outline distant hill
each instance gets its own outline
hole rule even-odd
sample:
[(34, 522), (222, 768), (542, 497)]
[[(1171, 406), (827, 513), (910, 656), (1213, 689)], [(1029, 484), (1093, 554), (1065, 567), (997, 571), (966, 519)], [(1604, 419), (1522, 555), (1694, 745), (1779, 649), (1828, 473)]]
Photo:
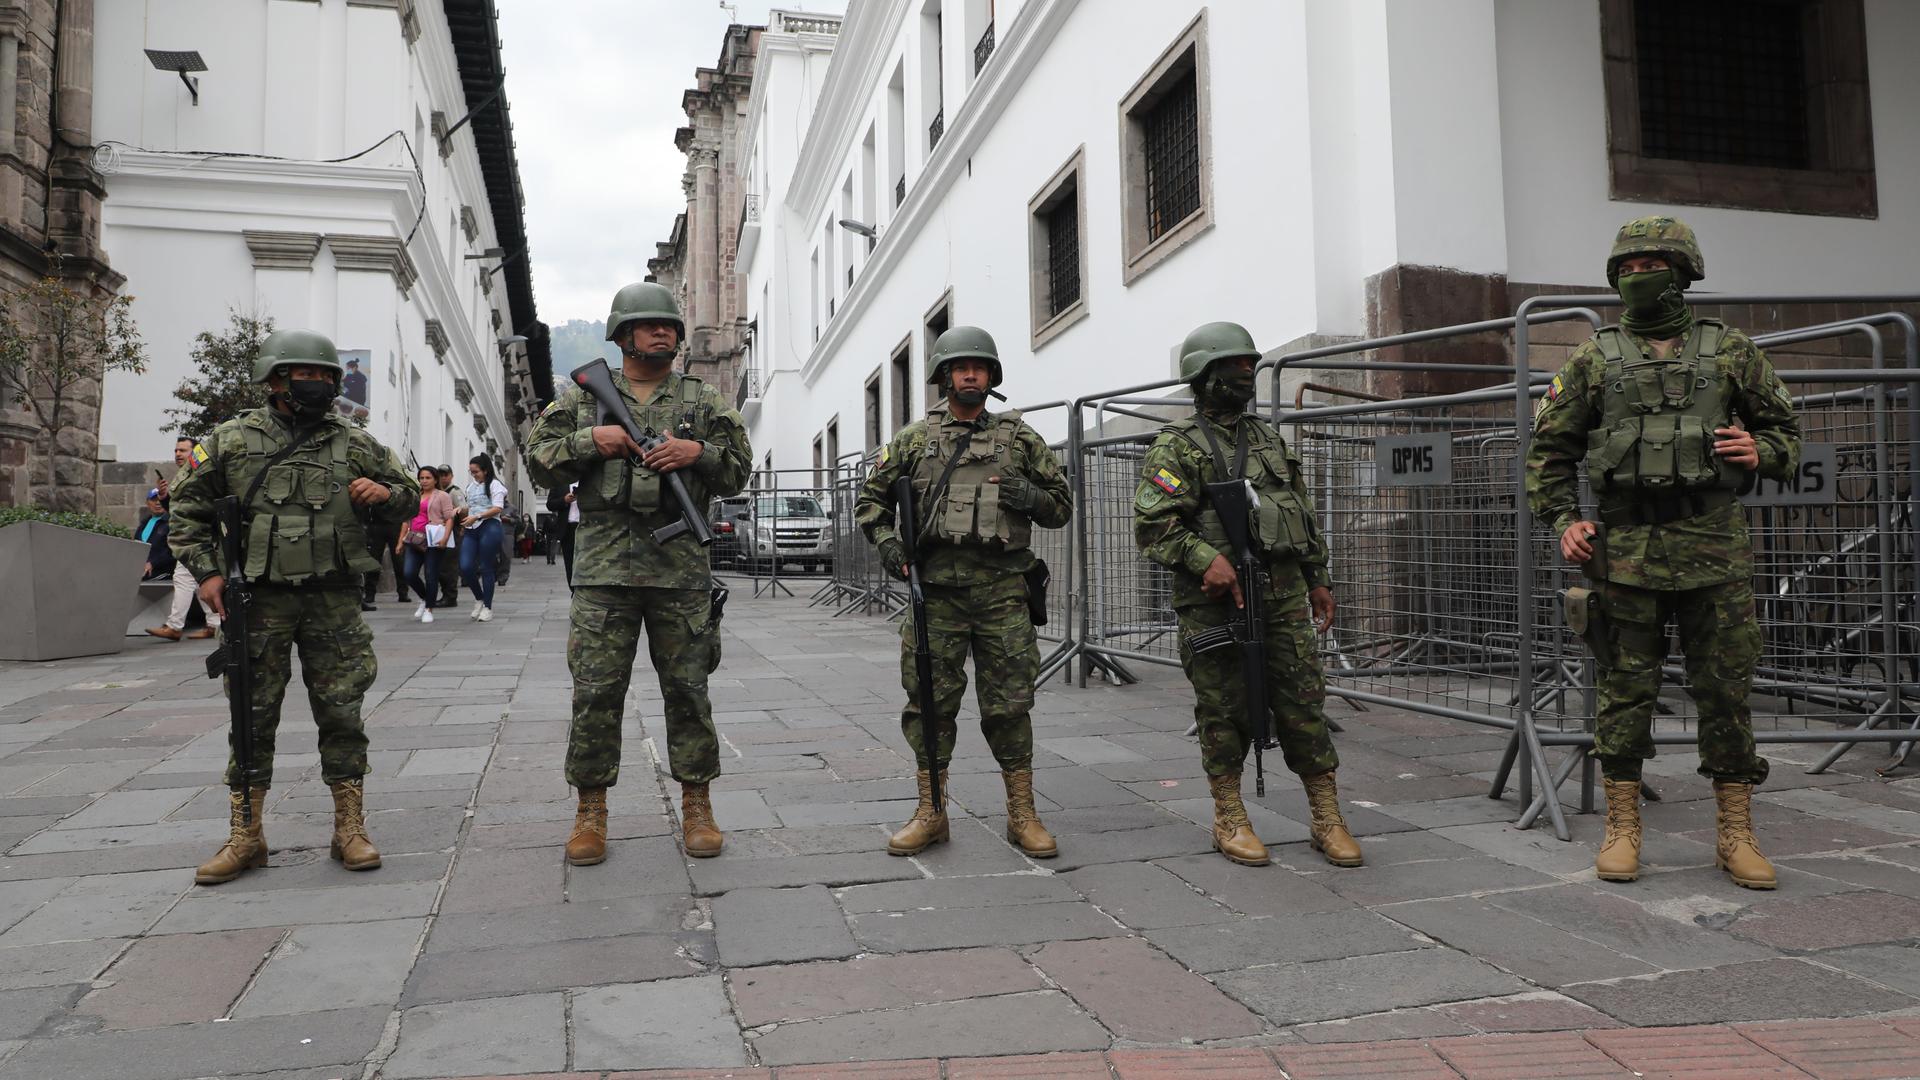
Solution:
[(572, 319), (563, 323), (550, 325), (553, 371), (556, 377), (563, 378), (580, 366), (597, 358), (604, 358), (614, 365), (619, 364), (619, 354), (612, 344), (604, 340), (605, 326), (602, 320)]

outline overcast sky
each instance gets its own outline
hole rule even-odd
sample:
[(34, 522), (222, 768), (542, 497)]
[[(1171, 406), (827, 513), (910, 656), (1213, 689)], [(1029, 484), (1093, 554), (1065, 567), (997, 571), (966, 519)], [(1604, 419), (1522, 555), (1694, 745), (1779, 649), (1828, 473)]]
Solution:
[[(686, 208), (681, 182), (686, 158), (673, 146), (674, 131), (687, 122), (680, 98), (693, 84), (695, 67), (717, 63), (726, 25), (736, 19), (714, 0), (498, 0), (499, 23), (540, 318), (553, 325), (571, 318), (603, 319), (613, 294), (621, 285), (642, 279), (656, 243), (666, 239), (675, 215)], [(764, 25), (770, 7), (839, 13), (846, 0), (771, 3), (740, 0), (737, 22)]]

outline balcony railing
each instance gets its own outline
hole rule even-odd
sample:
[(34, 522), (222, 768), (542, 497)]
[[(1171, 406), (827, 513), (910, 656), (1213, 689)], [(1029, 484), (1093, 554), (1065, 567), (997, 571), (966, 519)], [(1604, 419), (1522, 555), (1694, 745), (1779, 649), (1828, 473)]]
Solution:
[(758, 369), (749, 367), (739, 371), (739, 383), (736, 389), (735, 408), (740, 409), (748, 399), (756, 399), (762, 396), (761, 389), (761, 374)]
[(973, 49), (974, 73), (978, 75), (994, 51), (995, 45), (995, 25), (990, 22)]
[(906, 191), (906, 184), (904, 175), (897, 179), (894, 189), (895, 206), (898, 207), (904, 202)]
[(769, 29), (775, 32), (796, 33), (839, 34), (842, 24), (841, 18), (774, 9), (770, 14)]
[(930, 153), (937, 146), (944, 134), (944, 109), (942, 108), (935, 116), (928, 128), (929, 146)]

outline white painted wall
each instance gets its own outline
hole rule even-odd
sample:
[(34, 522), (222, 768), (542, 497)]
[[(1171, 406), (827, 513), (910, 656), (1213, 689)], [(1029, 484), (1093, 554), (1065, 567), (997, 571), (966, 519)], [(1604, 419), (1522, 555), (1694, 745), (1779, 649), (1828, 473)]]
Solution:
[[(515, 463), (491, 308), (507, 306), (503, 284), (484, 294), (479, 274), (494, 263), (463, 258), (498, 244), (470, 130), (455, 134), (451, 157), (441, 158), (425, 128), (437, 108), (453, 123), (467, 112), (448, 31), (438, 4), (419, 3), (422, 36), (408, 49), (395, 12), (329, 0), (306, 3), (181, 4), (162, 0), (114, 0), (114, 16), (98, 19), (95, 44), (94, 136), (119, 150), (119, 166), (107, 176), (102, 242), (126, 283), (152, 361), (145, 376), (109, 378), (100, 437), (122, 460), (165, 459), (172, 448), (164, 412), (189, 368), (188, 352), (198, 331), (224, 329), (230, 308), (270, 315), (281, 325), (325, 332), (341, 348), (371, 351), (369, 430), (407, 459), (456, 465), (485, 447), (473, 421), (480, 415), (502, 448), (501, 476), (516, 475), (522, 502), (534, 502), (530, 483)], [(248, 229), (404, 237), (419, 278), (403, 297), (388, 273), (337, 270), (324, 243), (309, 270), (256, 269), (241, 232)], [(198, 48), (206, 61), (197, 108), (176, 76), (151, 69), (141, 49)], [(452, 344), (444, 362), (437, 361), (424, 335), (428, 318), (439, 319)], [(398, 137), (349, 162), (326, 163), (365, 150), (397, 131), (413, 144), (422, 172)], [(458, 223), (461, 205), (473, 207), (480, 229), (471, 243)], [(417, 422), (409, 413), (407, 385), (414, 370), (422, 376)], [(453, 394), (456, 377), (473, 386), (473, 405), (462, 409)], [(275, 156), (297, 160), (196, 156), (210, 150)]]
[(1878, 219), (1864, 220), (1702, 207), (1666, 207), (1609, 200), (1598, 7), (1594, 4), (1495, 0), (1509, 275), (1513, 281), (1602, 285), (1606, 249), (1620, 224), (1642, 214), (1672, 209), (1699, 232), (1708, 264), (1708, 279), (1699, 287), (1721, 292), (1798, 291), (1826, 293), (1881, 292), (1914, 288), (1919, 275), (1913, 253), (1920, 248), (1920, 125), (1912, 105), (1920, 99), (1920, 70), (1909, 59), (1920, 44), (1920, 6), (1903, 0), (1865, 0), (1879, 211)]
[[(1522, 0), (1294, 0), (1224, 3), (1195, 0), (1028, 0), (999, 4), (996, 57), (979, 80), (946, 74), (946, 139), (929, 158), (921, 97), (925, 0), (853, 0), (818, 103), (799, 132), (790, 178), (768, 157), (768, 229), (750, 271), (752, 304), (767, 286), (777, 312), (761, 355), (776, 370), (750, 429), (758, 454), (771, 450), (779, 467), (810, 465), (812, 440), (836, 414), (846, 449), (859, 445), (864, 383), (877, 367), (891, 403), (890, 354), (911, 334), (915, 401), (924, 353), (922, 315), (950, 287), (955, 321), (985, 326), (999, 342), (1014, 403), (1042, 401), (1169, 377), (1172, 349), (1190, 327), (1216, 318), (1242, 322), (1268, 347), (1308, 334), (1364, 331), (1366, 279), (1397, 264), (1440, 265), (1527, 282), (1592, 283), (1617, 224), (1655, 208), (1608, 200), (1597, 6)], [(1678, 207), (1704, 234), (1714, 289), (1885, 290), (1915, 285), (1910, 254), (1920, 239), (1920, 124), (1904, 104), (1920, 99), (1920, 74), (1901, 59), (1920, 44), (1920, 8), (1893, 0), (1867, 0), (1881, 212), (1877, 222)], [(1213, 227), (1129, 285), (1121, 280), (1120, 99), (1202, 7), (1209, 20)], [(1084, 144), (1088, 317), (1034, 352), (1030, 349), (1027, 201)], [(828, 281), (840, 311), (815, 344), (809, 311), (811, 257), (839, 208), (843, 179), (858, 168), (869, 124), (878, 132), (877, 160), (891, 160), (886, 84), (904, 63), (907, 204), (896, 212), (882, 178), (883, 241), (872, 255), (856, 249), (857, 282), (846, 288), (836, 232)], [(765, 145), (782, 145), (777, 120), (791, 109), (766, 108)], [(971, 40), (948, 43), (948, 61), (971, 65)], [(754, 94), (779, 95), (794, 83), (768, 80)], [(945, 0), (950, 28), (966, 1)]]

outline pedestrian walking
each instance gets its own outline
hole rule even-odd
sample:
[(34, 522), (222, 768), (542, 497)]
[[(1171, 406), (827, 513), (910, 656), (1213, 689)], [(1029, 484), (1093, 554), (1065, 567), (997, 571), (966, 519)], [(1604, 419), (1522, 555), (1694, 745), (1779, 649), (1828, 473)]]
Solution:
[[(1193, 390), (1196, 412), (1163, 428), (1145, 456), (1134, 502), (1135, 540), (1146, 558), (1172, 571), (1172, 597), (1179, 628), (1181, 665), (1194, 689), (1197, 732), (1214, 805), (1213, 846), (1231, 861), (1247, 865), (1268, 865), (1270, 854), (1252, 828), (1240, 791), (1245, 764), (1260, 718), (1278, 740), (1287, 768), (1301, 778), (1309, 800), (1311, 845), (1336, 867), (1360, 866), (1364, 856), (1342, 818), (1336, 781), (1337, 757), (1324, 711), (1325, 683), (1315, 635), (1330, 628), (1336, 609), (1328, 571), (1328, 552), (1298, 460), (1274, 426), (1247, 411), (1255, 389), (1254, 367), (1261, 354), (1247, 330), (1232, 322), (1214, 322), (1194, 329), (1181, 344), (1180, 376)], [(1252, 598), (1263, 608), (1265, 718), (1249, 711), (1249, 681), (1229, 627)], [(1242, 581), (1228, 532), (1251, 536), (1256, 581)], [(1250, 484), (1254, 499), (1223, 493), (1218, 506), (1209, 484)], [(1199, 642), (1222, 641), (1225, 648), (1195, 648)], [(1244, 593), (1250, 585), (1261, 590), (1255, 598)], [(1243, 515), (1229, 527), (1225, 514)]]
[(429, 467), (420, 467), (417, 476), (421, 494), (418, 514), (409, 522), (401, 539), (396, 542), (396, 551), (404, 550), (405, 580), (422, 599), (411, 618), (424, 624), (432, 624), (439, 564), (451, 546), (454, 531), (452, 503), (448, 493), (439, 489), (437, 472)]
[[(185, 562), (175, 559), (170, 574), (174, 592), (169, 614), (162, 626), (145, 629), (147, 634), (173, 641), (211, 639), (220, 626), (220, 616), (210, 607), (204, 607), (206, 626), (189, 632), (185, 630), (191, 608), (198, 605), (198, 584)], [(198, 441), (184, 435), (176, 439), (174, 450), (176, 473), (174, 482), (207, 460), (207, 454)], [(164, 494), (170, 486), (164, 479), (161, 486)]]
[[(1624, 302), (1620, 325), (1603, 328), (1579, 348), (1551, 382), (1537, 415), (1525, 464), (1532, 513), (1559, 535), (1561, 555), (1597, 581), (1602, 616), (1588, 637), (1599, 661), (1597, 719), (1592, 755), (1599, 757), (1608, 807), (1605, 834), (1594, 865), (1600, 879), (1625, 883), (1639, 876), (1641, 765), (1656, 754), (1651, 729), (1668, 651), (1667, 623), (1675, 621), (1698, 716), (1699, 772), (1710, 779), (1716, 800), (1717, 864), (1741, 887), (1772, 890), (1778, 879), (1751, 830), (1751, 792), (1768, 777), (1768, 762), (1755, 751), (1748, 699), (1762, 644), (1752, 587), (1753, 553), (1745, 512), (1733, 495), (1752, 473), (1782, 481), (1796, 475), (1801, 439), (1790, 392), (1750, 337), (1716, 319), (1696, 318), (1683, 293), (1704, 276), (1705, 262), (1693, 230), (1673, 217), (1633, 219), (1617, 231), (1605, 274)], [(1598, 508), (1598, 522), (1584, 517), (1578, 502), (1581, 462)]]
[[(985, 410), (986, 397), (1003, 379), (994, 339), (983, 329), (961, 325), (942, 333), (931, 352), (929, 382), (943, 386), (945, 399), (924, 418), (903, 428), (882, 452), (861, 490), (854, 515), (887, 571), (901, 578), (909, 560), (918, 560), (924, 590), (934, 671), (933, 716), (922, 716), (911, 617), (902, 626), (902, 684), (908, 695), (900, 725), (918, 763), (919, 803), (911, 819), (889, 839), (888, 851), (907, 856), (948, 838), (945, 777), (957, 732), (955, 720), (967, 683), (964, 662), (973, 655), (982, 732), (1004, 776), (1010, 842), (1037, 859), (1057, 855), (1057, 843), (1038, 818), (1033, 792), (1031, 711), (1040, 659), (1032, 616), (1029, 574), (1038, 563), (1030, 547), (1032, 527), (1061, 528), (1071, 519), (1069, 484), (1050, 448), (1016, 411), (993, 413)], [(914, 478), (918, 551), (909, 551), (900, 539), (893, 498), (894, 483), (904, 475)], [(941, 795), (936, 804), (931, 776), (937, 768)]]
[(462, 543), (463, 524), (468, 512), (464, 483), (456, 483), (451, 466), (443, 464), (436, 467), (437, 487), (447, 493), (452, 504), (454, 519), (453, 537), (449, 544), (455, 549), (448, 558), (444, 552), (439, 567), (438, 607), (450, 607), (458, 605), (461, 579), (461, 570), (458, 550)]
[(469, 618), (483, 622), (492, 620), (492, 609), (503, 526), (500, 517), (504, 511), (507, 495), (505, 486), (496, 479), (491, 459), (484, 453), (470, 458), (469, 469), (470, 481), (466, 486), (467, 513), (460, 524), (464, 531), (459, 555), (461, 577), (476, 599)]
[(155, 487), (147, 493), (143, 518), (135, 533), (135, 539), (150, 545), (142, 576), (143, 581), (170, 577), (177, 563), (168, 546), (168, 506), (160, 488)]
[(712, 814), (708, 784), (720, 774), (719, 748), (706, 684), (721, 653), (719, 620), (707, 550), (686, 533), (660, 543), (653, 532), (681, 516), (663, 477), (677, 474), (696, 507), (741, 491), (751, 468), (751, 453), (742, 420), (718, 391), (698, 378), (675, 373), (673, 364), (686, 329), (669, 290), (656, 283), (637, 283), (615, 294), (605, 334), (622, 352), (622, 366), (611, 378), (640, 428), (663, 432), (664, 439), (644, 453), (618, 424), (599, 424), (595, 398), (574, 386), (544, 411), (527, 439), (527, 459), (536, 484), (551, 489), (578, 484), (578, 561), (569, 569), (573, 592), (567, 657), (574, 684), (566, 776), (580, 796), (575, 824), (565, 850), (568, 863), (587, 866), (606, 859), (606, 792), (618, 779), (623, 711), (642, 628), (662, 693), (668, 768), (681, 786), (682, 844), (689, 857), (720, 855), (725, 840)]
[(266, 863), (268, 852), (262, 821), (283, 697), (291, 675), (291, 651), (297, 644), (311, 709), (317, 725), (321, 774), (331, 790), (335, 812), (330, 854), (352, 871), (381, 865), (364, 823), (363, 779), (369, 770), (361, 701), (378, 673), (372, 638), (358, 608), (360, 577), (372, 564), (357, 505), (391, 522), (412, 515), (419, 491), (391, 450), (331, 411), (343, 371), (333, 342), (309, 330), (280, 330), (264, 339), (254, 361), (254, 381), (267, 384), (270, 404), (221, 423), (207, 440), (205, 463), (182, 473), (172, 499), (174, 553), (199, 583), (200, 600), (216, 613), (224, 614), (224, 567), (215, 527), (218, 502), (227, 497), (239, 498), (245, 561), (254, 591), (245, 629), (252, 642), (252, 687), (228, 689), (249, 694), (253, 754), (249, 776), (230, 758), (225, 779), (230, 787), (230, 838), (215, 856), (197, 869), (196, 883), (219, 884)]

